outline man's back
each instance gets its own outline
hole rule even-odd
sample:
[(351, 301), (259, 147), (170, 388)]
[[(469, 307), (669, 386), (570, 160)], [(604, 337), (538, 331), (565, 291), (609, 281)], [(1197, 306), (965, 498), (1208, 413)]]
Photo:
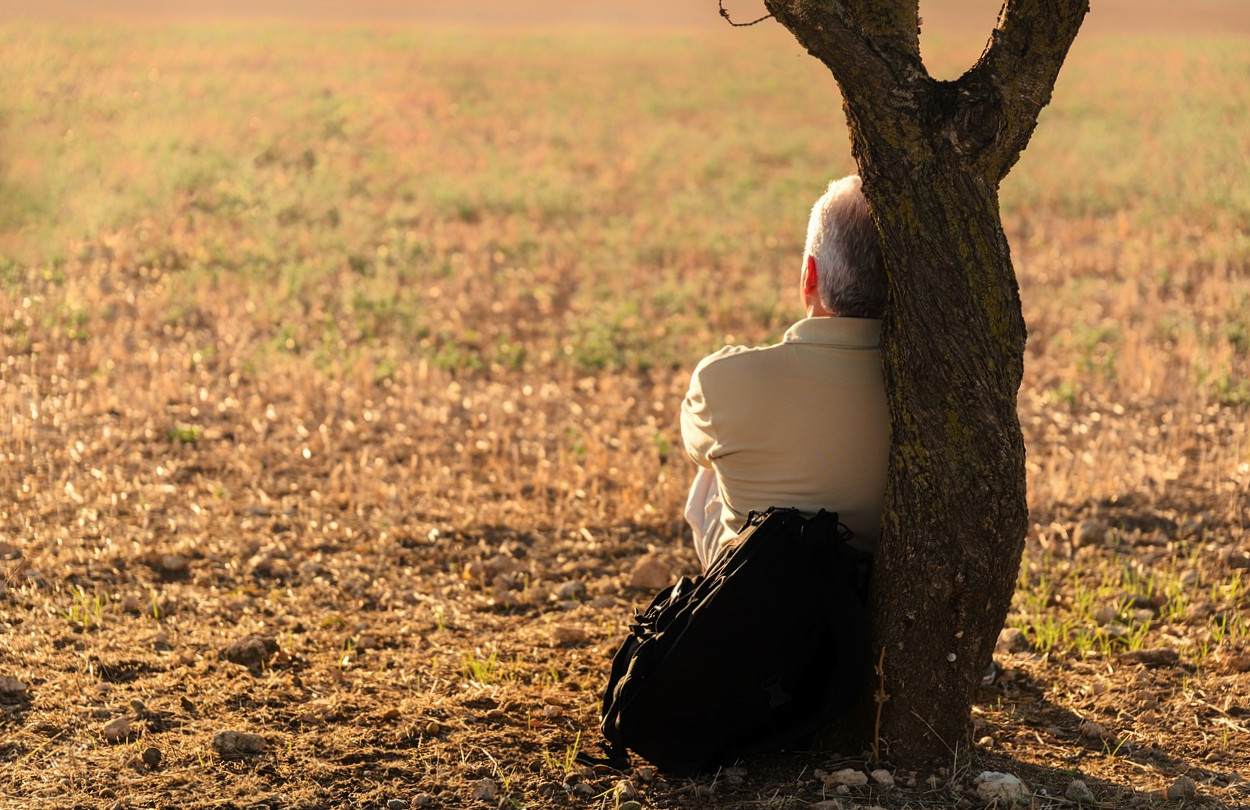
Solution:
[(703, 360), (695, 370), (682, 413), (682, 432), (688, 454), (698, 463), (716, 471), (722, 509), (721, 518), (705, 545), (714, 550), (740, 530), (749, 512), (774, 506), (793, 507), (812, 514), (822, 508), (836, 512), (856, 536), (855, 545), (870, 551), (879, 533), (889, 449), (888, 415), (879, 348), (880, 321), (860, 318), (818, 317), (801, 320), (790, 329), (781, 343), (761, 348), (727, 347)]

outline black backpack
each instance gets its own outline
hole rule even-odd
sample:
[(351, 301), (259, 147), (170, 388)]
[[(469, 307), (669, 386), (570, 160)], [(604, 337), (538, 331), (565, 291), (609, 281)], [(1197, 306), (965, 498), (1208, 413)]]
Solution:
[(871, 557), (846, 545), (851, 533), (832, 514), (824, 511), (809, 519), (794, 509), (773, 508), (763, 513), (752, 513), (745, 528), (701, 577), (685, 578), (658, 593), (645, 611), (636, 615), (630, 633), (614, 657), (602, 708), (602, 730), (610, 752), (619, 760), (628, 748), (658, 767), (680, 775), (710, 769), (748, 755), (809, 745), (814, 734), (855, 705), (868, 666), (869, 644), (864, 604)]

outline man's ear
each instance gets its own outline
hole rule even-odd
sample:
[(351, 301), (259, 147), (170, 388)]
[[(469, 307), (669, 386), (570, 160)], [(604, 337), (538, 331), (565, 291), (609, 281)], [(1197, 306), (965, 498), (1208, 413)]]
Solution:
[(809, 299), (814, 296), (818, 297), (818, 277), (815, 257), (810, 254), (806, 256), (802, 277), (802, 292), (805, 299)]

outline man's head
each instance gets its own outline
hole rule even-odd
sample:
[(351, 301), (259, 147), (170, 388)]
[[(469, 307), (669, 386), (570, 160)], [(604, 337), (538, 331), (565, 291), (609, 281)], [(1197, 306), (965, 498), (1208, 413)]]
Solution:
[(832, 182), (813, 208), (809, 223), (802, 276), (803, 294), (810, 315), (834, 315), (846, 317), (882, 318), (886, 300), (886, 278), (878, 241), (878, 233), (861, 190), (861, 178), (856, 174)]

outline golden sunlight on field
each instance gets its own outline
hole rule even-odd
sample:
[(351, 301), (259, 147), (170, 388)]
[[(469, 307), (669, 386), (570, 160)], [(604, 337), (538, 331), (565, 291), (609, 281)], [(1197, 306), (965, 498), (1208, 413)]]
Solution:
[[(654, 583), (638, 572), (690, 573), (696, 565), (679, 515), (692, 467), (682, 456), (676, 416), (692, 363), (724, 343), (772, 341), (799, 313), (793, 291), (807, 209), (830, 177), (854, 170), (831, 77), (771, 23), (730, 30), (709, 3), (108, 3), (8, 0), (0, 14), (0, 769), (4, 807), (627, 807), (801, 808), (835, 797), (829, 774), (849, 764), (821, 755), (764, 760), (700, 781), (576, 765), (579, 750), (596, 751), (598, 699), (614, 644)], [(1188, 778), (1186, 807), (1244, 807), (1250, 733), (1250, 435), (1250, 57), (1246, 4), (1098, 1), (1027, 152), (1002, 187), (1002, 208), (1030, 331), (1020, 409), (1028, 449), (1031, 531), (997, 677), (976, 709), (977, 765), (1024, 776), (1036, 807), (1060, 808), (1078, 775), (1103, 807), (1145, 806)], [(965, 807), (976, 801), (964, 751), (941, 773), (908, 772), (836, 795), (845, 807)], [(926, 9), (925, 59), (942, 75), (955, 75), (979, 54), (997, 2)], [(737, 20), (759, 17), (759, 4), (725, 3)]]

